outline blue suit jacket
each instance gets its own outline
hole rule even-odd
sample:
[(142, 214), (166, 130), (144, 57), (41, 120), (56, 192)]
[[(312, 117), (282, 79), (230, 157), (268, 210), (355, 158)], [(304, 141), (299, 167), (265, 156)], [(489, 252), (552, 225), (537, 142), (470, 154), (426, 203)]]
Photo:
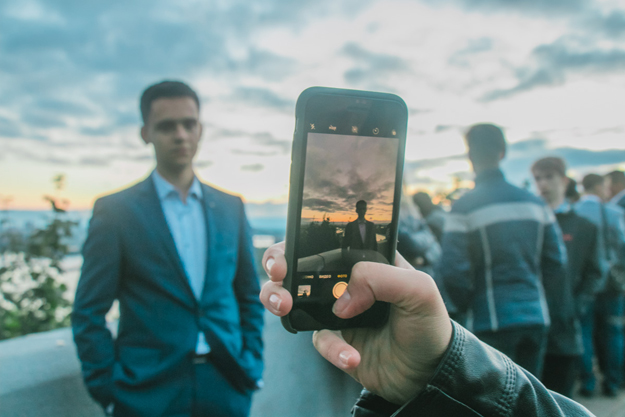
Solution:
[[(208, 250), (205, 286), (200, 300), (196, 300), (186, 276), (152, 181), (148, 178), (132, 187), (96, 201), (87, 239), (83, 249), (84, 262), (77, 290), (72, 317), (72, 327), (85, 382), (92, 396), (103, 405), (115, 402), (116, 411), (123, 408), (128, 414), (154, 416), (167, 412), (175, 415), (188, 413), (192, 404), (193, 388), (193, 357), (199, 331), (203, 331), (210, 346), (214, 365), (235, 388), (241, 391), (254, 389), (263, 372), (262, 349), (263, 308), (258, 298), (259, 285), (254, 266), (250, 231), (241, 200), (203, 184), (203, 202), (206, 215)], [(118, 336), (114, 341), (105, 324), (105, 316), (115, 299), (119, 299), (120, 313)]]

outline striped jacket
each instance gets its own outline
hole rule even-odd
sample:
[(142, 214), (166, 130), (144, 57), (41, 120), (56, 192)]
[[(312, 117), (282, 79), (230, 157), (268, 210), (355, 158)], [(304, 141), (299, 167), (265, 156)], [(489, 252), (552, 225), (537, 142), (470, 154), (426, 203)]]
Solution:
[(476, 178), (476, 187), (465, 195), (454, 204), (445, 224), (442, 246), (443, 254), (438, 273), (437, 281), (442, 283), (449, 302), (458, 313), (466, 313), (470, 320), (468, 324), (475, 332), (533, 325), (550, 325), (550, 320), (543, 286), (558, 285), (565, 279), (566, 252), (560, 231), (552, 211), (537, 197), (505, 181), (503, 174), (498, 168), (479, 173)]

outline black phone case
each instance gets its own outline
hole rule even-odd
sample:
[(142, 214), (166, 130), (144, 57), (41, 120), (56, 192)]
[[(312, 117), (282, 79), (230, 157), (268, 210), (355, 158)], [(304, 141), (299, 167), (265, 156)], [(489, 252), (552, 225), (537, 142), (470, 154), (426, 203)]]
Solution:
[[(298, 98), (295, 111), (296, 121), (292, 147), (291, 160), (289, 194), (287, 219), (285, 256), (287, 261), (287, 273), (282, 285), (293, 295), (293, 269), (292, 262), (295, 249), (296, 238), (300, 220), (300, 203), (302, 199), (303, 187), (299, 186), (304, 174), (305, 154), (304, 149), (307, 132), (304, 128), (306, 107), (310, 99), (318, 95), (328, 95), (345, 96), (368, 99), (392, 101), (399, 104), (405, 109), (407, 122), (407, 107), (404, 101), (397, 95), (385, 93), (324, 87), (310, 87), (302, 92)], [(398, 219), (401, 194), (405, 148), (405, 137), (404, 146), (400, 146), (397, 164), (397, 171), (394, 196), (393, 219)], [(311, 329), (301, 330), (292, 327), (291, 312), (281, 318), (283, 326), (288, 332), (295, 333), (302, 331), (307, 331)], [(397, 227), (394, 236), (390, 237), (389, 242), (391, 246), (389, 264), (394, 265), (397, 242)], [(382, 322), (386, 322), (390, 308), (386, 308), (386, 316)]]

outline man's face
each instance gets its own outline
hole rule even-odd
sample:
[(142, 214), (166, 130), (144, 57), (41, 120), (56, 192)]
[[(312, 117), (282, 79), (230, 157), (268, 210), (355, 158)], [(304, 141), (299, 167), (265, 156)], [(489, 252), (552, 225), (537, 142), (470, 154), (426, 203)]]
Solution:
[(625, 189), (625, 186), (617, 182), (612, 181), (612, 178), (606, 175), (605, 179), (604, 179), (608, 195), (608, 198), (612, 198), (618, 194), (624, 189)]
[(533, 174), (539, 193), (547, 203), (551, 203), (556, 202), (564, 198), (568, 182), (568, 178), (561, 175), (554, 171), (546, 172), (548, 171), (534, 170)]
[(602, 200), (606, 201), (610, 199), (610, 182), (605, 180), (602, 183), (598, 184), (593, 188), (592, 193), (596, 195), (602, 199)]
[(356, 205), (356, 213), (358, 214), (359, 218), (364, 218), (364, 216), (366, 213), (367, 209), (367, 205), (362, 203)]
[(199, 112), (195, 101), (189, 97), (174, 97), (172, 98), (161, 98), (152, 102), (147, 122), (141, 130), (142, 137), (145, 142), (153, 144), (155, 151), (158, 166), (168, 169), (179, 169), (190, 166), (197, 150), (203, 128), (199, 122)]

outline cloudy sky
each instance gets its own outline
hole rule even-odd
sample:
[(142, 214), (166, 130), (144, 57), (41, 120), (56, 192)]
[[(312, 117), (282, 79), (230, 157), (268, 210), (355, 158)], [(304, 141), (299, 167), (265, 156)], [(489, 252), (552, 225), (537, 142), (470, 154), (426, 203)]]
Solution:
[(355, 220), (357, 216), (355, 212), (356, 203), (364, 199), (367, 203), (366, 219), (378, 223), (390, 222), (392, 215), (392, 206), (395, 183), (398, 148), (398, 139), (388, 138), (309, 133), (308, 136), (302, 207), (302, 220), (309, 221), (313, 219), (318, 221), (327, 216), (334, 222), (346, 222)]
[(608, 0), (300, 0), (191, 0), (178, 2), (155, 0), (91, 2), (72, 0), (1, 2), (0, 8), (0, 199), (12, 197), (11, 208), (46, 208), (42, 195), (52, 192), (51, 177), (62, 172), (68, 176), (65, 194), (74, 209), (89, 208), (97, 196), (119, 189), (147, 175), (153, 167), (152, 151), (139, 140), (138, 96), (146, 85), (166, 78), (186, 80), (199, 91), (203, 104), (204, 139), (197, 158), (197, 172), (204, 180), (241, 195), (251, 202), (284, 202), (287, 196), (294, 104), (299, 92), (312, 85), (391, 91), (403, 97), (410, 110), (406, 173), (412, 188), (444, 189), (451, 186), (452, 177), (470, 178), (461, 132), (471, 123), (489, 121), (503, 125), (511, 145), (505, 170), (512, 182), (521, 183), (527, 176), (527, 166), (536, 158), (548, 155), (566, 156), (573, 176), (625, 166), (625, 2)]

